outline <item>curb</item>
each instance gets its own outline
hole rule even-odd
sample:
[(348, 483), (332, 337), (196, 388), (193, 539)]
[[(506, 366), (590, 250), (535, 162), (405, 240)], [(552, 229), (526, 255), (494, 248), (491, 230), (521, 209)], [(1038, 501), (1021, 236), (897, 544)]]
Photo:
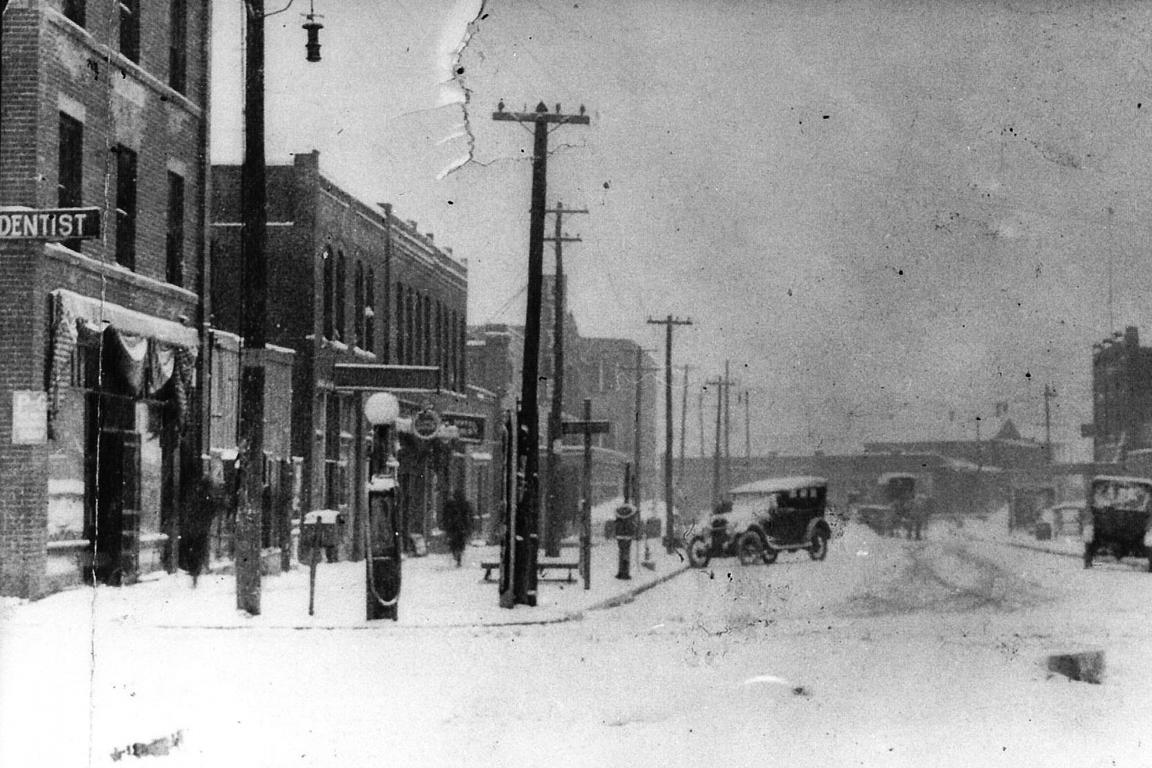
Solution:
[(687, 565), (681, 565), (676, 569), (648, 583), (636, 587), (621, 594), (594, 604), (586, 609), (588, 611), (605, 610), (631, 603), (640, 594), (668, 581), (691, 568)]
[(1083, 558), (1083, 554), (1065, 552), (1037, 545), (1028, 544), (1023, 542), (998, 540), (985, 538), (976, 536), (967, 536), (970, 540), (1005, 546), (1059, 556), (1067, 557), (1078, 560)]
[(275, 625), (253, 626), (241, 624), (233, 625), (185, 625), (173, 624), (153, 625), (158, 629), (185, 630), (193, 629), (223, 631), (241, 630), (246, 631), (258, 630), (327, 631), (382, 631), (448, 629), (467, 629), (553, 625), (583, 620), (587, 612), (606, 610), (632, 603), (637, 596), (691, 569), (687, 564), (681, 566), (653, 580), (579, 610), (570, 611), (556, 616), (468, 623), (452, 622), (420, 624), (405, 624), (384, 620), (370, 624), (326, 625)]

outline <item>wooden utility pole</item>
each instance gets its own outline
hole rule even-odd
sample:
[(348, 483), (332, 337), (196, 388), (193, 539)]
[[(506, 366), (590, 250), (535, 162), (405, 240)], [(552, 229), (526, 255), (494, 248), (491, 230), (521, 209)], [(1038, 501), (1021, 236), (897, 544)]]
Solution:
[[(636, 360), (633, 370), (635, 377), (635, 399), (633, 445), (633, 458), (634, 464), (631, 476), (632, 491), (631, 495), (632, 501), (640, 515), (640, 526), (644, 526), (644, 520), (641, 508), (641, 481), (642, 477), (641, 446), (641, 419), (643, 396), (642, 382), (644, 374), (657, 371), (656, 367), (648, 367), (643, 365), (643, 355), (649, 351), (638, 345), (636, 349)], [(645, 561), (649, 559), (648, 545), (646, 533), (646, 527), (644, 527), (645, 548)]]
[(680, 325), (691, 325), (693, 321), (689, 319), (681, 320), (668, 315), (662, 320), (647, 319), (647, 323), (664, 325), (666, 330), (665, 359), (665, 446), (664, 469), (664, 487), (665, 511), (664, 542), (666, 553), (675, 552), (675, 540), (673, 526), (673, 480), (672, 466), (673, 446), (672, 397), (672, 339), (674, 327)]
[[(723, 494), (721, 490), (722, 482), (727, 483), (731, 480), (726, 474), (722, 474), (722, 456), (727, 456), (726, 446), (722, 455), (722, 434), (727, 441), (727, 430), (725, 422), (727, 421), (727, 392), (730, 386), (728, 375), (728, 368), (727, 363), (724, 377), (711, 380), (705, 382), (706, 386), (715, 386), (717, 390), (717, 399), (715, 441), (713, 460), (713, 509), (721, 502)], [(727, 485), (722, 486), (727, 490)]]
[(685, 465), (686, 425), (686, 413), (688, 396), (688, 374), (692, 366), (688, 365), (681, 366), (683, 373), (683, 385), (681, 408), (680, 433), (679, 459), (678, 478), (678, 487), (682, 487), (684, 481)]
[(725, 383), (723, 389), (724, 415), (724, 484), (726, 491), (732, 486), (731, 463), (730, 418), (730, 393), (731, 389), (730, 364), (726, 359), (725, 366)]
[(750, 391), (746, 390), (743, 393), (743, 401), (745, 408), (745, 471), (751, 468), (750, 419)]
[(546, 456), (546, 492), (547, 502), (543, 519), (545, 554), (550, 557), (560, 556), (561, 520), (559, 485), (559, 455), (562, 444), (561, 424), (563, 407), (564, 369), (564, 328), (566, 287), (563, 266), (562, 243), (567, 242), (581, 242), (581, 237), (567, 237), (562, 234), (562, 219), (565, 214), (588, 214), (588, 209), (565, 209), (559, 200), (556, 208), (545, 211), (555, 215), (555, 235), (544, 240), (554, 242), (555, 256), (555, 271), (553, 291), (554, 310), (552, 356), (551, 408), (549, 416)]
[(1056, 395), (1055, 390), (1045, 383), (1043, 397), (1044, 395), (1045, 433), (1045, 458), (1047, 463), (1052, 464), (1053, 458), (1051, 436), (1051, 416), (1050, 401)]
[(583, 402), (583, 420), (576, 422), (564, 422), (562, 426), (563, 434), (582, 434), (584, 438), (584, 454), (582, 488), (580, 558), (581, 570), (585, 590), (590, 589), (591, 579), (591, 547), (592, 525), (591, 520), (592, 434), (607, 433), (610, 429), (610, 423), (606, 421), (591, 421), (591, 399), (585, 398)]
[(242, 355), (239, 470), (235, 544), (235, 563), (237, 608), (252, 615), (261, 613), (261, 580), (260, 569), (262, 509), (264, 478), (264, 373), (262, 356), (266, 341), (266, 247), (267, 209), (264, 116), (264, 0), (248, 0), (246, 7), (244, 122), (245, 145), (241, 173), (243, 292), (242, 323), (243, 348)]
[(706, 455), (705, 448), (704, 415), (704, 394), (707, 387), (707, 381), (698, 393), (697, 402), (697, 406), (699, 426), (699, 457), (703, 459)]
[(521, 485), (517, 490), (515, 526), (507, 525), (506, 531), (517, 530), (516, 535), (506, 534), (502, 555), (502, 567), (513, 567), (510, 590), (500, 594), (500, 606), (510, 608), (517, 604), (536, 605), (539, 510), (539, 431), (538, 388), (542, 269), (546, 196), (548, 129), (549, 124), (590, 124), (582, 106), (578, 115), (563, 115), (559, 107), (551, 113), (542, 101), (533, 112), (504, 112), (504, 104), (500, 101), (494, 120), (534, 124), (533, 179), (531, 198), (526, 309), (520, 413), (517, 419), (519, 433), (517, 462), (523, 466)]
[(721, 455), (721, 423), (723, 407), (723, 398), (724, 382), (721, 378), (706, 383), (716, 386), (717, 398), (715, 441), (713, 457), (712, 507), (714, 511), (721, 499), (720, 487), (721, 477), (720, 467)]

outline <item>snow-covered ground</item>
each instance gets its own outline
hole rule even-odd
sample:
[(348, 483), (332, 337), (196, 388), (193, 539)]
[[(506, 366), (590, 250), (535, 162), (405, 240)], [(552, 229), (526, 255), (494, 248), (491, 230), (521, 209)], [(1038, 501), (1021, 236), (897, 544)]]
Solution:
[[(1139, 566), (1107, 563), (1087, 572), (1073, 559), (971, 538), (972, 530), (939, 524), (923, 543), (881, 538), (852, 525), (820, 564), (790, 553), (771, 566), (742, 566), (730, 559), (668, 579), (621, 608), (582, 612), (582, 618), (553, 624), (489, 626), (484, 616), (566, 615), (577, 602), (578, 585), (545, 584), (540, 608), (492, 609), (496, 589), (473, 564), (457, 571), (445, 558), (406, 561), (401, 621), (365, 625), (361, 572), (353, 566), (320, 566), (317, 615), (309, 620), (298, 573), (265, 580), (264, 615), (253, 620), (235, 614), (229, 577), (212, 579), (191, 591), (185, 579), (167, 577), (127, 589), (68, 592), (36, 603), (6, 606), (0, 626), (0, 765), (109, 765), (140, 760), (142, 765), (665, 766), (671, 764), (869, 766), (1152, 765), (1152, 631), (1146, 626), (1152, 579)], [(1107, 666), (1101, 686), (1049, 675), (1042, 662), (1049, 652), (1104, 649)], [(112, 758), (114, 751), (178, 735), (181, 742), (164, 756)], [(620, 591), (611, 574), (611, 546), (597, 547), (603, 589)], [(666, 558), (646, 579), (678, 567)]]

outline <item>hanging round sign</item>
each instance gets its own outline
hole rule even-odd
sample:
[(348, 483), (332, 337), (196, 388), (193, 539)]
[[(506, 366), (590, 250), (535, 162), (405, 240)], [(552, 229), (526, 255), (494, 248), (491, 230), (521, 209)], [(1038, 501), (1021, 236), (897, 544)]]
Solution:
[(426, 409), (418, 413), (413, 419), (412, 424), (415, 435), (423, 439), (429, 439), (435, 436), (440, 426), (440, 417), (434, 410)]

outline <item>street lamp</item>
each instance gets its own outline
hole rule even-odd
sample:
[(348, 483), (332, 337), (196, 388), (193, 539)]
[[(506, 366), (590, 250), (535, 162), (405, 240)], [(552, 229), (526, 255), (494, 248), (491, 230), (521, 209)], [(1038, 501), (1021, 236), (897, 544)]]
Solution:
[(319, 62), (321, 59), (320, 52), (319, 31), (324, 26), (315, 20), (319, 18), (314, 12), (314, 6), (310, 2), (310, 11), (306, 16), (306, 21), (302, 26), (305, 31), (307, 36), (306, 45), (306, 60), (309, 62)]

